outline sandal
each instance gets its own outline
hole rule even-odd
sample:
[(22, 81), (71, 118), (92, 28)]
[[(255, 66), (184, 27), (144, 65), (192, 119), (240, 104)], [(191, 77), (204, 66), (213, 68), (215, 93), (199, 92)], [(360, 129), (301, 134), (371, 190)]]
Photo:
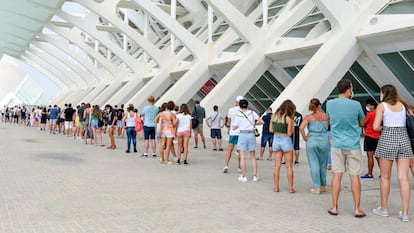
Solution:
[(327, 192), (327, 186), (321, 186), (320, 188), (320, 192)]
[(279, 192), (279, 188), (274, 188), (274, 192)]
[(290, 190), (289, 188), (289, 193), (293, 194), (294, 193), (296, 192), (295, 189), (291, 188)]
[(317, 189), (311, 188), (310, 191), (310, 193), (319, 195), (321, 191), (319, 190), (321, 189)]

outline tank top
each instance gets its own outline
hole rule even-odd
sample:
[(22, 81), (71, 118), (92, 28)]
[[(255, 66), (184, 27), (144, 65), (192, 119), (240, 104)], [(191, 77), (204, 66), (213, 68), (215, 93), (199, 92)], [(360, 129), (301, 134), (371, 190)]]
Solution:
[(400, 112), (394, 112), (389, 109), (388, 104), (384, 102), (383, 104), (384, 108), (383, 121), (383, 125), (387, 127), (405, 127), (406, 125), (406, 111), (404, 105)]
[(272, 119), (272, 125), (274, 134), (275, 133), (277, 132), (278, 133), (287, 134), (287, 132), (288, 124), (286, 122), (285, 117), (281, 123), (280, 119)]
[(127, 117), (125, 121), (126, 123), (126, 127), (135, 127), (136, 118), (136, 114), (134, 114), (134, 117), (131, 117), (129, 111), (127, 114)]

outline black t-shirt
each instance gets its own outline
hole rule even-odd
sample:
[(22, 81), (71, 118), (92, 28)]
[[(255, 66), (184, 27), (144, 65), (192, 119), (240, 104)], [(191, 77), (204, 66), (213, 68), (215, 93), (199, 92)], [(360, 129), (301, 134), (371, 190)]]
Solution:
[(69, 108), (66, 108), (64, 112), (65, 114), (65, 121), (72, 121), (73, 119), (74, 112), (75, 112), (73, 108), (71, 107), (67, 107)]
[(114, 110), (109, 111), (107, 115), (108, 119), (108, 120), (107, 124), (110, 125), (112, 125), (113, 121), (117, 116), (117, 111), (113, 109)]
[(116, 112), (118, 119), (118, 120), (122, 120), (124, 111), (121, 107), (120, 109), (117, 109)]

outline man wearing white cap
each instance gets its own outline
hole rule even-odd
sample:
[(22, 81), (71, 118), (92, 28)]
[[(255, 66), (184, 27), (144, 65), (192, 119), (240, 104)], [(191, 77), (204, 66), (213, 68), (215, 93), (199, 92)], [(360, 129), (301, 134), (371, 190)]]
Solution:
[[(245, 98), (242, 96), (237, 96), (236, 99), (236, 106), (233, 107), (229, 109), (227, 116), (227, 120), (226, 124), (229, 128), (230, 126), (229, 139), (229, 143), (227, 148), (225, 161), (225, 165), (223, 169), (223, 173), (228, 173), (228, 165), (231, 158), (232, 153), (235, 146), (236, 145), (237, 145), (239, 133), (239, 129), (235, 129), (234, 131), (232, 125), (236, 116), (240, 111), (239, 102), (241, 100)], [(240, 158), (238, 155), (238, 168), (237, 172), (241, 173), (240, 162)]]

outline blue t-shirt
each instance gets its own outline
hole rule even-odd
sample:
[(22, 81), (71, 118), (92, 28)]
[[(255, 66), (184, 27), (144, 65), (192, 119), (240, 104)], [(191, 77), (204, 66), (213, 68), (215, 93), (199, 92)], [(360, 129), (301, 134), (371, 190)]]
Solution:
[(142, 114), (144, 117), (144, 126), (151, 127), (155, 127), (156, 125), (154, 122), (154, 120), (158, 112), (158, 107), (152, 105), (148, 105), (143, 108)]
[(269, 132), (269, 127), (272, 117), (272, 113), (268, 113), (262, 117), (262, 119), (264, 122), (262, 129), (262, 135), (269, 134), (273, 134)]
[(330, 120), (331, 130), (332, 146), (336, 148), (348, 150), (360, 150), (360, 128), (359, 121), (364, 119), (364, 115), (361, 104), (357, 101), (345, 98), (336, 98), (328, 101), (326, 107), (328, 116)]
[(51, 111), (50, 112), (49, 115), (50, 113), (49, 118), (52, 119), (57, 119), (58, 113), (59, 113), (58, 109), (54, 108), (53, 108), (49, 110)]

